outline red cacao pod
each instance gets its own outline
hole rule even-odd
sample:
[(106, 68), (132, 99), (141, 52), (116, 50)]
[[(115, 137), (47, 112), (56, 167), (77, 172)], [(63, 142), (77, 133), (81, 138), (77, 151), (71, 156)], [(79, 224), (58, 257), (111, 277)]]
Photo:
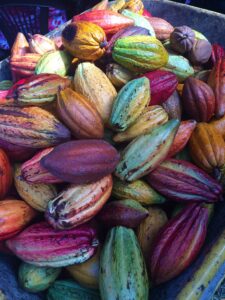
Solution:
[(159, 70), (158, 70), (146, 73), (139, 77), (147, 77), (150, 83), (151, 99), (150, 105), (160, 105), (170, 97), (176, 89), (178, 82), (176, 75), (171, 72), (167, 71)]
[(150, 259), (150, 267), (151, 277), (156, 285), (167, 281), (175, 277), (188, 267), (198, 254), (205, 240), (207, 231), (208, 215), (208, 209), (196, 204), (190, 204), (166, 224), (159, 233), (154, 245)]
[(12, 172), (10, 163), (8, 158), (5, 152), (1, 149), (0, 150), (0, 199), (3, 199), (9, 190), (10, 187), (12, 182)]
[(224, 116), (225, 112), (225, 58), (223, 59), (219, 59), (213, 68), (210, 74), (208, 79), (208, 83), (211, 87), (215, 95), (215, 103), (216, 101), (215, 108), (215, 114), (216, 118), (220, 118)]
[(15, 237), (8, 240), (7, 245), (14, 254), (24, 261), (38, 266), (55, 267), (67, 266), (72, 264), (81, 263), (87, 260), (94, 255), (97, 249), (98, 243), (96, 232), (96, 228), (90, 223), (83, 224), (73, 229), (59, 231), (54, 229), (46, 222), (42, 222), (30, 226)]
[(13, 199), (8, 199), (0, 201), (0, 240), (0, 241), (5, 240), (17, 234), (36, 216), (36, 211), (29, 206), (25, 201)]
[(197, 124), (198, 123), (194, 120), (189, 120), (185, 121), (182, 121), (175, 136), (173, 143), (170, 149), (167, 158), (172, 157), (174, 156), (184, 148), (188, 142), (191, 136), (191, 135), (195, 128)]
[(47, 155), (41, 159), (41, 166), (46, 169), (55, 176), (64, 181), (73, 183), (78, 184), (82, 184), (94, 182), (113, 172), (119, 160), (119, 154), (115, 148), (108, 143), (102, 140), (94, 140), (81, 140), (73, 141), (66, 143), (60, 145), (56, 147)]
[(146, 17), (152, 17), (152, 14), (147, 10), (145, 8), (142, 15)]
[(74, 16), (72, 20), (72, 22), (81, 21), (86, 21), (94, 23), (101, 27), (102, 27), (106, 34), (113, 33), (115, 33), (121, 29), (135, 24), (133, 20), (118, 13), (113, 11), (107, 10), (95, 10), (93, 11), (88, 11), (79, 15)]
[(216, 64), (219, 59), (223, 59), (225, 56), (225, 51), (223, 47), (221, 45), (217, 44), (213, 44), (212, 47), (212, 51), (211, 56), (209, 60), (209, 66), (212, 67)]
[(221, 186), (216, 180), (211, 177), (205, 172), (191, 163), (181, 160), (169, 159), (165, 161), (153, 171), (148, 174), (147, 179), (148, 183), (157, 191), (168, 198), (175, 201), (184, 202), (207, 202), (209, 203), (218, 201), (221, 197), (223, 191)]
[(213, 92), (210, 86), (204, 82), (200, 80), (193, 77), (189, 77), (189, 78), (185, 80), (184, 86), (182, 94), (182, 99), (183, 109), (185, 113), (188, 118), (194, 119), (199, 122), (208, 122), (212, 117), (215, 111), (215, 97)]

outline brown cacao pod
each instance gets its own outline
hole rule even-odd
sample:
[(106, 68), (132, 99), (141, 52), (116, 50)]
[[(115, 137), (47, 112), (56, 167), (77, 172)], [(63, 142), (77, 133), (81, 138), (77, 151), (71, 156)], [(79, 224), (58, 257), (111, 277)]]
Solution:
[(12, 182), (12, 172), (10, 163), (8, 158), (5, 152), (1, 149), (0, 150), (0, 199), (3, 199), (9, 190), (10, 187)]
[(186, 26), (178, 26), (180, 27), (176, 27), (170, 36), (170, 44), (172, 48), (173, 49), (178, 52), (182, 54), (191, 50), (194, 44), (195, 38), (195, 34), (193, 30), (190, 27)]
[(209, 86), (211, 87), (215, 95), (216, 106), (215, 109), (215, 114), (216, 118), (220, 118), (224, 116), (225, 112), (225, 58), (223, 59), (219, 59), (213, 68), (209, 76), (208, 81)]
[(184, 111), (187, 117), (194, 119), (199, 122), (208, 122), (212, 117), (215, 111), (215, 97), (213, 92), (209, 85), (200, 80), (193, 77), (189, 77), (185, 82), (182, 95), (182, 102)]
[(155, 17), (149, 17), (148, 20), (152, 26), (155, 32), (156, 36), (156, 38), (160, 40), (164, 40), (169, 39), (170, 36), (174, 29), (174, 28), (170, 23), (165, 20), (161, 18)]
[(223, 166), (225, 162), (225, 142), (222, 136), (219, 132), (207, 123), (199, 123), (193, 133), (190, 139), (189, 144), (190, 153), (195, 163), (201, 168), (210, 173), (216, 169), (214, 168), (219, 168)]
[(41, 166), (42, 166), (55, 176), (64, 181), (73, 183), (78, 184), (84, 184), (94, 182), (113, 172), (119, 160), (119, 154), (116, 149), (106, 142), (102, 140), (96, 140), (81, 140), (73, 141), (66, 143), (60, 145), (56, 147), (47, 155), (41, 159)]
[(0, 202), (0, 218), (1, 222), (0, 231), (0, 241), (5, 240), (15, 235), (28, 225), (31, 220), (36, 216), (36, 212), (25, 202), (21, 200), (11, 199), (6, 199), (1, 201)]
[(164, 109), (167, 113), (169, 117), (169, 119), (176, 119), (181, 120), (182, 108), (180, 96), (178, 92), (176, 91), (174, 91), (174, 92), (166, 101), (162, 103), (162, 105)]
[(81, 139), (90, 138), (102, 138), (104, 133), (104, 128), (103, 123), (101, 117), (98, 112), (95, 108), (85, 97), (69, 88), (67, 88), (58, 93), (57, 106), (59, 114), (61, 118), (71, 131), (73, 135), (77, 138)]
[(198, 39), (200, 40), (195, 40), (194, 44), (191, 50), (188, 55), (188, 57), (192, 64), (197, 65), (206, 63), (209, 59), (211, 55), (212, 51), (212, 47), (209, 41)]

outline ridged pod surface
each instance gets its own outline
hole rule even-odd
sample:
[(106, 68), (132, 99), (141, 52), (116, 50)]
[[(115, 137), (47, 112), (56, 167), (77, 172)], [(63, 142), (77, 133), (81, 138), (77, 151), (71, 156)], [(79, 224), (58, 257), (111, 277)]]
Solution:
[(109, 121), (110, 125), (114, 130), (119, 131), (123, 131), (127, 129), (131, 125), (135, 122), (135, 121), (141, 114), (145, 107), (149, 104), (150, 100), (150, 89), (148, 79), (144, 77), (143, 78), (135, 79), (127, 83), (120, 91), (115, 99), (113, 104), (111, 116)]
[(122, 180), (133, 181), (142, 177), (152, 171), (165, 159), (172, 144), (179, 125), (179, 120), (171, 120), (166, 123), (155, 128), (149, 133), (138, 137), (131, 142), (122, 152), (120, 161), (117, 166), (114, 174)]
[(168, 121), (168, 115), (164, 109), (160, 106), (158, 105), (154, 105), (148, 107), (143, 110), (141, 115), (136, 119), (134, 123), (130, 126), (125, 131), (117, 133), (113, 138), (114, 141), (117, 142), (129, 141), (141, 135), (149, 133), (156, 127), (165, 123)]
[(117, 299), (120, 300), (126, 300), (137, 299), (148, 300), (149, 288), (148, 276), (143, 256), (135, 234), (134, 230), (120, 226), (112, 228), (108, 233), (100, 256), (100, 272), (99, 277), (100, 291), (102, 299), (113, 300)]
[(113, 102), (117, 94), (116, 90), (104, 72), (93, 64), (86, 62), (78, 65), (78, 66), (75, 72), (74, 81), (74, 85), (75, 91), (83, 95), (92, 103), (99, 113), (103, 119), (104, 123), (107, 123), (111, 113)]
[(0, 148), (0, 199), (3, 199), (9, 190), (12, 183), (12, 172), (11, 165), (5, 151)]
[(81, 185), (71, 185), (64, 190), (56, 197), (49, 202), (46, 211), (45, 215), (47, 220), (54, 228), (59, 229), (68, 229), (73, 228), (90, 220), (101, 210), (103, 206), (109, 198), (111, 194), (112, 188), (112, 178), (110, 174), (100, 180), (95, 182), (91, 184)]
[(80, 21), (86, 21), (97, 24), (99, 26), (104, 30), (106, 34), (112, 34), (123, 28), (133, 25), (134, 25), (134, 21), (131, 19), (120, 14), (119, 13), (108, 10), (96, 10), (92, 11), (88, 11), (83, 13), (79, 15), (74, 16), (72, 20), (73, 22)]
[(95, 182), (100, 179), (107, 175), (111, 174), (114, 170), (119, 160), (119, 154), (115, 148), (108, 143), (102, 140), (96, 140), (81, 140), (73, 141), (59, 145), (52, 151), (41, 159), (41, 166), (42, 166), (55, 176), (64, 181), (73, 183), (78, 184), (85, 184)]
[(75, 281), (71, 280), (57, 280), (59, 281), (55, 281), (48, 291), (47, 296), (47, 300), (76, 300), (99, 300), (101, 299), (99, 294), (96, 290), (90, 289), (85, 288), (76, 283)]
[(21, 165), (16, 165), (14, 168), (14, 183), (17, 191), (21, 198), (36, 210), (44, 212), (47, 206), (49, 201), (57, 195), (57, 191), (55, 186), (50, 184), (31, 184), (29, 183), (23, 178), (21, 170)]
[(14, 238), (7, 240), (7, 245), (12, 252), (22, 260), (33, 265), (47, 267), (63, 267), (77, 263), (81, 263), (93, 256), (97, 249), (98, 241), (95, 227), (91, 224), (86, 223), (71, 230), (67, 230), (59, 231), (54, 229), (46, 222), (39, 222), (28, 227)]
[(171, 200), (182, 202), (205, 202), (209, 203), (218, 201), (222, 194), (222, 188), (220, 184), (206, 173), (191, 163), (183, 160), (169, 159), (160, 164), (153, 172), (147, 175), (147, 180), (150, 185), (163, 195)]
[(201, 168), (210, 173), (221, 167), (225, 164), (225, 142), (222, 136), (219, 132), (211, 126), (206, 123), (198, 123), (198, 124), (191, 137), (189, 143), (189, 147), (191, 156), (195, 163)]
[(129, 70), (134, 71), (132, 72), (142, 73), (160, 68), (166, 65), (168, 61), (168, 54), (166, 50), (159, 40), (154, 37), (148, 36), (142, 36), (139, 35), (135, 36), (130, 36), (121, 38), (117, 40), (114, 46), (112, 54), (114, 60)]
[(83, 138), (102, 138), (104, 133), (104, 128), (103, 123), (101, 117), (95, 107), (85, 97), (69, 88), (67, 88), (59, 92), (57, 102), (57, 109), (60, 116), (63, 121), (68, 127), (76, 138), (82, 139)]
[(43, 291), (49, 288), (59, 275), (61, 271), (61, 268), (42, 267), (38, 267), (31, 264), (25, 263), (23, 261), (19, 267), (18, 275), (18, 279), (20, 284), (22, 288), (32, 293), (36, 293), (42, 291)]
[(1, 222), (0, 233), (0, 241), (5, 240), (6, 240), (11, 237), (16, 235), (28, 225), (32, 219), (36, 216), (36, 212), (25, 202), (21, 200), (11, 199), (7, 199), (0, 201), (0, 218)]
[(58, 120), (51, 114), (43, 109), (36, 107), (26, 107), (22, 108), (16, 107), (12, 107), (0, 106), (0, 138), (8, 142), (21, 146), (32, 148), (44, 148), (59, 144), (66, 141), (70, 139), (70, 133), (68, 129)]
[(157, 238), (151, 254), (149, 258), (149, 262), (151, 277), (155, 284), (159, 284), (167, 281), (175, 277), (188, 267), (198, 254), (205, 240), (207, 231), (208, 213), (208, 209), (196, 204), (190, 204), (176, 216), (169, 221), (163, 228)]

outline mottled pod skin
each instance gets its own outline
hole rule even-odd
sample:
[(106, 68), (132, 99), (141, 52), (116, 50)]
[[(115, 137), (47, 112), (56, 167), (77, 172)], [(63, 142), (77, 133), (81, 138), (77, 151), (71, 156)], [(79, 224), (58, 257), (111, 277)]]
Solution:
[(12, 182), (12, 171), (10, 163), (8, 158), (5, 152), (1, 148), (0, 150), (0, 199), (3, 199), (9, 190)]
[(103, 206), (109, 198), (111, 194), (112, 188), (112, 177), (113, 176), (109, 175), (96, 182), (90, 184), (82, 185), (70, 185), (66, 190), (62, 191), (59, 195), (49, 202), (46, 211), (45, 215), (47, 220), (54, 228), (59, 229), (68, 229), (73, 228), (90, 220), (101, 210)]
[(208, 215), (208, 209), (196, 204), (190, 204), (183, 210), (166, 224), (159, 233), (157, 237), (151, 254), (149, 257), (149, 262), (151, 277), (155, 284), (160, 284), (169, 280), (177, 276), (178, 275), (191, 264), (198, 254), (205, 240), (207, 231)]
[(102, 140), (96, 140), (81, 140), (73, 141), (59, 145), (52, 151), (41, 159), (41, 166), (42, 166), (55, 176), (64, 181), (77, 184), (84, 184), (94, 182), (113, 172), (119, 160), (119, 154), (115, 148), (108, 143)]
[(0, 218), (1, 222), (0, 231), (0, 241), (5, 240), (6, 240), (11, 237), (17, 235), (21, 230), (25, 228), (36, 215), (36, 211), (31, 208), (25, 201), (13, 199), (6, 199), (1, 201), (0, 202)]
[(182, 101), (183, 109), (186, 115), (187, 116), (199, 122), (207, 122), (211, 119), (215, 112), (216, 104), (215, 97), (213, 91), (210, 86), (206, 83), (198, 79), (193, 77), (189, 77), (185, 82), (182, 94)]
[(120, 14), (119, 13), (108, 10), (95, 10), (93, 11), (89, 11), (73, 17), (72, 22), (82, 21), (86, 21), (97, 24), (99, 26), (104, 30), (106, 34), (112, 34), (117, 32), (121, 29), (132, 25), (135, 24), (133, 20)]
[(14, 107), (0, 106), (0, 139), (20, 146), (37, 149), (44, 148), (56, 145), (61, 143), (70, 139), (70, 131), (58, 120), (50, 113), (38, 107), (23, 107), (25, 108)]
[(220, 184), (206, 173), (202, 170), (191, 163), (183, 160), (169, 159), (160, 164), (153, 172), (148, 174), (147, 179), (148, 183), (159, 192), (166, 197), (172, 200), (182, 202), (209, 202), (207, 203), (215, 202), (219, 200), (222, 194), (222, 188)]
[(47, 267), (61, 267), (83, 262), (89, 259), (96, 252), (98, 244), (95, 227), (91, 224), (86, 223), (75, 228), (75, 229), (59, 231), (54, 229), (46, 222), (42, 222), (31, 225), (15, 237), (8, 240), (7, 245), (12, 252), (22, 260), (33, 265)]

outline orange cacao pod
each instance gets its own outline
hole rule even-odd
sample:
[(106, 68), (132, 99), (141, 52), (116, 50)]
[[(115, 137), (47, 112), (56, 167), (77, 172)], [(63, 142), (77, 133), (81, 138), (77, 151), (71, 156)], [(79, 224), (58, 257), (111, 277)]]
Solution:
[(10, 163), (8, 158), (5, 152), (1, 149), (0, 150), (0, 199), (3, 199), (9, 190), (10, 187), (12, 182), (12, 172)]

